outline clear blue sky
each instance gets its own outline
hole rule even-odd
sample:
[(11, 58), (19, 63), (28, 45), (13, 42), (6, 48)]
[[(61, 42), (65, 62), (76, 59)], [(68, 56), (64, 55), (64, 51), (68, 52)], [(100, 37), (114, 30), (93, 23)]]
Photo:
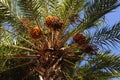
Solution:
[(106, 18), (106, 23), (110, 25), (114, 25), (112, 24), (116, 23), (120, 21), (120, 7), (112, 11), (105, 16)]

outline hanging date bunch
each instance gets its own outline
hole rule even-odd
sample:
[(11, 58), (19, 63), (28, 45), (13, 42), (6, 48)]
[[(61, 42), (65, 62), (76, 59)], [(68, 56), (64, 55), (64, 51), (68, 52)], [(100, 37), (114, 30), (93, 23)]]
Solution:
[(42, 37), (43, 35), (43, 31), (40, 27), (36, 26), (34, 28), (33, 26), (30, 30), (30, 37), (34, 39), (38, 39)]
[(91, 53), (96, 53), (97, 49), (96, 47), (91, 44), (88, 43), (86, 38), (84, 34), (80, 33), (76, 34), (73, 38), (74, 42), (78, 44), (80, 48), (83, 52), (93, 54)]
[(62, 28), (64, 23), (62, 23), (64, 22), (57, 17), (55, 16), (47, 16), (45, 19), (45, 25), (46, 25), (48, 29), (50, 29), (54, 31), (59, 30)]

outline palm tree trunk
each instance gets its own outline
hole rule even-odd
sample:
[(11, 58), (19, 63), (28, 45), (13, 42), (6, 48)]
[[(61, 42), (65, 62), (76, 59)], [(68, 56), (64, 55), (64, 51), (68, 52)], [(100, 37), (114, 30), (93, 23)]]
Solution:
[(55, 63), (47, 69), (46, 70), (43, 76), (43, 80), (61, 80), (63, 78), (61, 77), (62, 75), (61, 69), (62, 70), (61, 62), (63, 58), (63, 54), (59, 59), (57, 59)]
[(46, 71), (46, 72), (43, 77), (43, 80), (61, 80), (62, 79), (61, 74), (61, 66), (59, 66), (55, 69), (51, 68), (47, 70)]

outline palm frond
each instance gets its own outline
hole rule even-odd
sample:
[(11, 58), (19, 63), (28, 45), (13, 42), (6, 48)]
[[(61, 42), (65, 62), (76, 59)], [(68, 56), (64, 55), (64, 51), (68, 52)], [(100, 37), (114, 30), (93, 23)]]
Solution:
[[(0, 48), (0, 55), (3, 54), (17, 54), (15, 53), (20, 54), (29, 54), (29, 50), (31, 52), (32, 51), (33, 53), (34, 50), (27, 47), (22, 47), (25, 43), (21, 45), (17, 40), (15, 35), (9, 34), (10, 33), (5, 30), (3, 28), (2, 31), (0, 32), (2, 32), (0, 36), (0, 43), (1, 41)], [(1, 55), (0, 57), (2, 57)], [(4, 36), (5, 36), (5, 37), (4, 38)], [(18, 47), (18, 45), (19, 45), (19, 46)], [(28, 46), (28, 45), (27, 44), (27, 46)]]
[(10, 5), (9, 5), (7, 0), (1, 0), (0, 3), (0, 15), (1, 13), (0, 18), (2, 22), (8, 22), (12, 23), (15, 22), (13, 23), (18, 22), (13, 19), (18, 19), (17, 15), (13, 12), (12, 11), (10, 7)]
[[(119, 73), (120, 71), (120, 65), (119, 67), (120, 61), (120, 57), (118, 56), (116, 56), (108, 54), (110, 52), (105, 52), (107, 53), (103, 53), (97, 54), (97, 55), (90, 58), (89, 59), (87, 63), (86, 61), (86, 64), (80, 66), (78, 71), (78, 75), (80, 75), (83, 80), (89, 80), (93, 79), (98, 80), (104, 80), (116, 77), (116, 76), (119, 77), (120, 77)], [(88, 78), (85, 76), (89, 76)]]
[(42, 9), (42, 4), (40, 4), (44, 2), (44, 0), (39, 1), (37, 0), (19, 0), (18, 3), (19, 7), (20, 5), (20, 10), (21, 10), (24, 16), (24, 17), (34, 20), (36, 25), (39, 25), (37, 26), (41, 27), (40, 20), (41, 22), (40, 18), (41, 20), (41, 13), (44, 13), (45, 12), (43, 8)]
[(87, 5), (85, 9), (84, 7), (84, 17), (83, 24), (81, 25), (77, 25), (79, 26), (78, 31), (80, 30), (81, 32), (80, 28), (81, 30), (81, 27), (85, 29), (88, 28), (92, 27), (93, 26), (95, 25), (93, 24), (107, 13), (118, 7), (120, 4), (118, 0), (110, 0), (112, 1), (108, 0), (92, 0), (90, 1), (88, 7)]
[[(36, 46), (34, 44), (20, 35), (16, 34), (16, 32), (5, 29), (5, 26), (3, 26), (0, 28), (1, 30), (1, 34), (0, 39), (1, 37), (1, 42), (7, 44), (5, 43), (9, 44), (8, 43), (12, 43), (16, 45), (18, 44), (24, 46), (25, 46), (26, 42), (27, 44), (27, 48), (29, 44), (31, 46)], [(3, 37), (6, 36), (5, 38)], [(22, 40), (22, 44), (21, 42)], [(24, 41), (24, 45), (23, 43)], [(8, 41), (9, 41), (10, 42), (8, 42)]]
[(10, 28), (11, 25), (13, 29), (19, 33), (23, 33), (27, 32), (22, 30), (24, 29), (25, 30), (26, 29), (24, 24), (23, 23), (20, 19), (20, 18), (16, 13), (16, 11), (14, 12), (11, 7), (10, 5), (11, 5), (8, 0), (0, 0), (0, 22), (2, 22), (2, 24), (1, 25), (5, 23), (7, 23)]
[[(14, 79), (20, 80), (24, 77), (22, 76), (26, 76), (26, 75), (30, 70), (31, 69), (35, 66), (33, 64), (36, 62), (31, 62), (30, 59), (14, 59), (8, 58), (10, 59), (7, 59), (4, 66), (2, 67), (0, 66), (2, 70), (0, 72), (1, 77), (0, 75), (1, 80), (6, 80), (4, 79), (12, 80), (16, 80)], [(1, 63), (3, 60), (0, 60)], [(18, 76), (19, 74), (19, 78)]]
[[(6, 0), (4, 1), (1, 0), (0, 3), (0, 16), (1, 16), (0, 20), (1, 22), (5, 22), (6, 20), (10, 19), (10, 12), (8, 8), (9, 7), (9, 3), (8, 5)], [(14, 19), (12, 17), (11, 15), (11, 19)], [(8, 21), (12, 21), (14, 20), (10, 20)]]
[(105, 46), (109, 47), (113, 47), (118, 46), (114, 43), (116, 42), (119, 43), (120, 41), (120, 32), (119, 34), (120, 30), (120, 23), (118, 23), (114, 25), (113, 24), (112, 28), (108, 28), (110, 27), (108, 25), (104, 27), (99, 30), (98, 31), (98, 27), (95, 32), (95, 33), (91, 38), (90, 44), (91, 43), (92, 43), (99, 46), (103, 47), (107, 47)]
[[(80, 0), (82, 1), (76, 0), (77, 1), (73, 0), (62, 0), (61, 2), (60, 0), (59, 7), (60, 11), (59, 9), (62, 19), (64, 19), (64, 22), (68, 22), (66, 21), (70, 19), (69, 18), (73, 16), (74, 14), (78, 14), (83, 8), (83, 4), (85, 0)], [(75, 8), (76, 7), (78, 8)]]
[(64, 34), (67, 28), (69, 28), (70, 24), (74, 23), (75, 24), (77, 23), (75, 23), (77, 19), (79, 19), (79, 12), (81, 12), (83, 10), (84, 6), (84, 1), (86, 0), (75, 0), (77, 1), (73, 0), (63, 0), (59, 3), (59, 7), (58, 5), (59, 9), (60, 15), (63, 20), (65, 25), (64, 26), (62, 29), (61, 35), (65, 35)]
[(94, 22), (103, 16), (110, 11), (114, 9), (120, 5), (120, 2), (119, 4), (118, 0), (91, 0), (88, 6), (84, 9), (85, 15), (84, 14), (85, 19), (85, 23), (89, 23), (90, 24), (85, 27), (87, 28), (93, 25)]
[[(95, 25), (93, 24), (99, 19), (105, 15), (105, 14), (118, 7), (120, 4), (118, 0), (110, 0), (112, 1), (106, 0), (93, 0), (89, 2), (91, 2), (88, 6), (87, 5), (85, 9), (83, 9), (84, 13), (84, 20), (83, 18), (82, 22), (80, 22), (77, 26), (76, 24), (76, 28), (68, 32), (69, 33), (65, 35), (63, 41), (62, 39), (61, 43), (65, 43), (66, 41), (67, 40), (76, 33), (82, 32), (86, 29), (91, 27)], [(110, 3), (107, 3), (108, 2)]]

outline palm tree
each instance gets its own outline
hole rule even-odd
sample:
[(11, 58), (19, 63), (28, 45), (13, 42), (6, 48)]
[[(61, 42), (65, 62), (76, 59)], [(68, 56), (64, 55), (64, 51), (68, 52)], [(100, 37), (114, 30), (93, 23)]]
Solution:
[[(0, 0), (0, 58), (0, 79), (3, 80), (107, 80), (115, 77), (120, 78), (120, 57), (112, 54), (109, 50), (117, 45), (120, 39), (120, 23), (117, 23), (109, 29), (109, 25), (104, 26), (104, 16), (108, 13), (120, 6), (120, 2), (117, 0)], [(104, 27), (99, 28), (100, 24)]]

